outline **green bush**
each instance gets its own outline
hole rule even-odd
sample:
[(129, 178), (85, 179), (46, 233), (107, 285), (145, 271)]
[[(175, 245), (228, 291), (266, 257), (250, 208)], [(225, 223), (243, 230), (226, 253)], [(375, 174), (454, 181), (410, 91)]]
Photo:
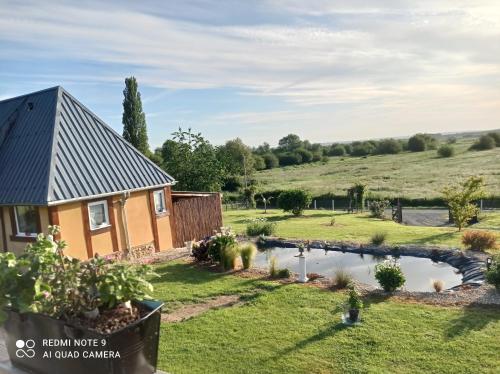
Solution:
[(492, 149), (496, 147), (496, 143), (494, 138), (489, 135), (482, 135), (470, 148), (470, 149), (475, 150), (488, 150)]
[(312, 202), (312, 198), (309, 192), (302, 190), (298, 189), (294, 189), (281, 192), (278, 198), (278, 206), (286, 212), (291, 212), (297, 216), (301, 214)]
[(375, 265), (375, 277), (381, 286), (386, 292), (390, 292), (394, 291), (404, 285), (406, 280), (400, 266), (397, 262), (393, 260), (389, 260), (379, 264)]
[(279, 269), (277, 273), (276, 277), (281, 279), (290, 278), (291, 274), (290, 270), (286, 268), (282, 268), (284, 269)]
[(487, 134), (487, 135), (494, 139), (496, 147), (500, 147), (500, 132), (491, 132)]
[(279, 269), (278, 266), (278, 261), (276, 256), (272, 256), (270, 259), (269, 264), (269, 274), (271, 278), (288, 278), (291, 276), (291, 272), (287, 268)]
[(266, 169), (270, 169), (274, 168), (279, 167), (279, 160), (277, 156), (272, 153), (267, 153), (262, 156), (264, 160), (266, 167)]
[(296, 153), (284, 153), (279, 155), (279, 165), (282, 166), (297, 165), (302, 163), (302, 158), (300, 154)]
[(346, 153), (345, 147), (341, 145), (334, 145), (336, 146), (332, 146), (332, 148), (328, 151), (329, 156), (344, 156)]
[(347, 302), (349, 306), (350, 309), (359, 309), (363, 308), (363, 302), (360, 297), (359, 293), (356, 291), (354, 287), (352, 287), (349, 292), (349, 297)]
[(485, 274), (487, 282), (493, 285), (498, 289), (496, 290), (500, 290), (500, 256), (496, 256), (494, 259), (492, 264)]
[(385, 232), (378, 232), (374, 234), (373, 234), (371, 238), (371, 244), (378, 246), (382, 245), (386, 240), (387, 236), (387, 233)]
[(450, 144), (446, 144), (439, 147), (437, 152), (440, 157), (445, 158), (451, 157), (453, 156), (455, 151), (453, 147), (454, 146), (448, 145)]
[(402, 152), (403, 148), (401, 142), (397, 140), (393, 139), (385, 139), (378, 142), (376, 152), (378, 154), (397, 154)]
[(244, 269), (248, 269), (252, 267), (256, 255), (257, 249), (255, 245), (251, 243), (245, 243), (240, 246), (240, 254), (243, 266)]
[(257, 218), (251, 220), (246, 227), (246, 234), (249, 236), (261, 236), (259, 235), (269, 236), (273, 235), (276, 229), (276, 223), (267, 221), (267, 219), (263, 218)]
[(302, 163), (309, 163), (313, 161), (313, 153), (303, 148), (298, 148), (295, 152), (300, 155), (302, 159)]
[(222, 252), (227, 248), (236, 245), (236, 238), (229, 228), (222, 228), (220, 233), (218, 233), (210, 239), (210, 242), (208, 250), (208, 255), (211, 260), (215, 262), (221, 262), (223, 254)]
[(387, 200), (375, 200), (369, 202), (369, 208), (372, 217), (379, 218), (381, 219), (385, 217), (385, 210), (390, 206), (390, 202)]

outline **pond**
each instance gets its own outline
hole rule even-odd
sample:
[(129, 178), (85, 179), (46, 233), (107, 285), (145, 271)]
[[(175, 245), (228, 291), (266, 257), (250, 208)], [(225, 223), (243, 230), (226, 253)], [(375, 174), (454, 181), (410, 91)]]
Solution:
[[(305, 251), (308, 273), (317, 273), (327, 277), (332, 278), (337, 270), (341, 269), (351, 274), (353, 278), (363, 283), (379, 287), (374, 275), (375, 264), (394, 257), (390, 256), (381, 256), (335, 251), (326, 251), (319, 249), (311, 249), (310, 252)], [(430, 259), (410, 256), (401, 256), (397, 259), (407, 280), (404, 289), (411, 291), (433, 291), (432, 280), (442, 280), (446, 289), (462, 284), (462, 275), (457, 273), (457, 269), (444, 262), (435, 262)], [(299, 272), (298, 259), (293, 256), (298, 254), (297, 248), (270, 248), (258, 253), (255, 262), (255, 266), (266, 268), (271, 257), (276, 256), (279, 268), (287, 268), (294, 272)]]

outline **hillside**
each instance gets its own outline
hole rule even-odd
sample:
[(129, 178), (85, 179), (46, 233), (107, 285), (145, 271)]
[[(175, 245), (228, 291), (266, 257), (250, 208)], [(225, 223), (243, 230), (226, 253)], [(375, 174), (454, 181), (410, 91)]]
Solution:
[(440, 196), (440, 190), (449, 183), (460, 180), (471, 175), (480, 175), (485, 178), (487, 193), (493, 195), (500, 196), (500, 148), (486, 151), (467, 151), (473, 140), (464, 138), (459, 140), (454, 146), (456, 154), (450, 158), (438, 158), (435, 150), (416, 153), (407, 152), (395, 155), (386, 155), (362, 157), (330, 157), (327, 163), (320, 163), (306, 164), (262, 171), (255, 174), (255, 178), (259, 181), (264, 191), (288, 188), (306, 188), (315, 195), (330, 192), (337, 194), (345, 194), (346, 189), (358, 181), (366, 183), (374, 196), (387, 197), (429, 198)]

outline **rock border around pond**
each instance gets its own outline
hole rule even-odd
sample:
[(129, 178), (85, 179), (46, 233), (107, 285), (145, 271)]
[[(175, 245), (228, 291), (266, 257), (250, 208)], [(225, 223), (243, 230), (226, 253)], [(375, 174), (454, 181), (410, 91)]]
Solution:
[(321, 249), (329, 251), (335, 251), (378, 255), (409, 256), (424, 258), (428, 258), (437, 262), (444, 262), (456, 268), (462, 275), (462, 284), (449, 290), (459, 289), (465, 285), (478, 287), (485, 283), (485, 275), (487, 254), (479, 252), (463, 251), (456, 248), (445, 248), (434, 246), (400, 245), (401, 246), (376, 246), (348, 243), (311, 240), (312, 241), (293, 239), (269, 238), (260, 238), (258, 242), (259, 246), (265, 248), (275, 247), (296, 248), (301, 244), (314, 249)]

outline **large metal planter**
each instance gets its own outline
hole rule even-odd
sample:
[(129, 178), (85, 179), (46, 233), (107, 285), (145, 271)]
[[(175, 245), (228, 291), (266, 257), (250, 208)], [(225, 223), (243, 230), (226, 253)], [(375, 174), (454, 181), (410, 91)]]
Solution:
[[(159, 333), (162, 303), (155, 301), (145, 301), (140, 303), (149, 311), (143, 318), (124, 328), (108, 335), (104, 335), (90, 330), (72, 327), (68, 325), (63, 321), (42, 315), (30, 313), (22, 314), (12, 311), (7, 311), (8, 316), (5, 323), (6, 339), (6, 345), (12, 364), (17, 367), (32, 373), (45, 374), (151, 374), (156, 372), (159, 338)], [(53, 346), (60, 343), (64, 345)]]

